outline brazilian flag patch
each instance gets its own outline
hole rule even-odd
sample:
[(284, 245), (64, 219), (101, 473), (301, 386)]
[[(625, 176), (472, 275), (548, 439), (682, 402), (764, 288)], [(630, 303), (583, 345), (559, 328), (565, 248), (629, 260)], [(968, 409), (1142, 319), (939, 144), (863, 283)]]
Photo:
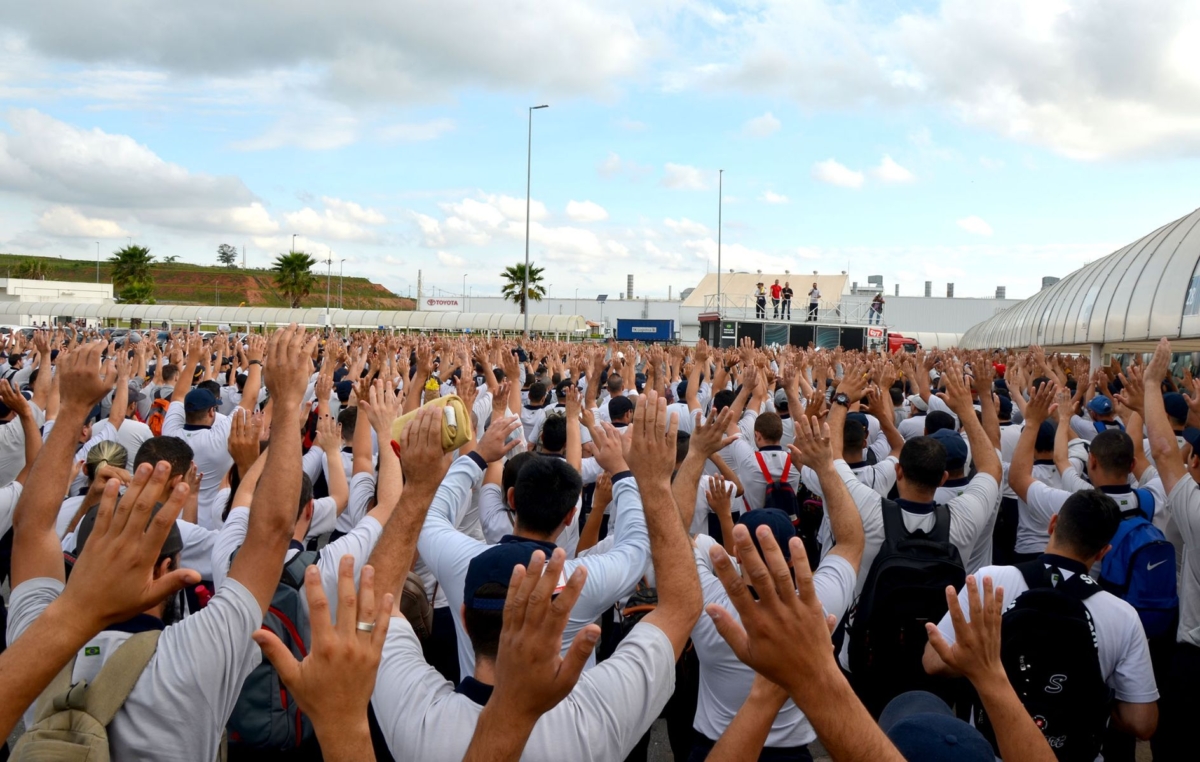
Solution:
[(84, 649), (84, 653), (85, 657), (96, 656), (100, 656), (100, 647), (96, 646), (91, 646)]

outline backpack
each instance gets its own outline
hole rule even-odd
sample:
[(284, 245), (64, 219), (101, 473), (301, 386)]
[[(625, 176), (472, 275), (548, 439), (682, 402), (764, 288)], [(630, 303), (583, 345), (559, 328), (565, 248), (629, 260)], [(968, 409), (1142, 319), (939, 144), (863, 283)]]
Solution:
[(621, 610), (621, 616), (619, 626), (619, 639), (623, 640), (636, 625), (648, 614), (656, 609), (658, 604), (657, 589), (649, 586), (647, 580), (644, 576), (637, 584), (633, 593)]
[(161, 436), (163, 425), (170, 403), (167, 399), (160, 398), (153, 401), (146, 422), (154, 436)]
[(155, 652), (160, 632), (152, 631), (133, 635), (118, 647), (103, 665), (92, 684), (85, 681), (72, 685), (71, 679), (75, 663), (75, 657), (58, 673), (36, 702), (35, 724), (22, 735), (12, 753), (11, 760), (29, 762), (41, 760), (74, 760), (90, 762), (108, 762), (111, 758), (107, 727), (124, 703)]
[[(1048, 568), (1040, 558), (1017, 566), (1031, 588), (1018, 597), (1002, 619), (1001, 659), (1012, 686), (1059, 760), (1089, 762), (1095, 759), (1100, 751), (1110, 712), (1109, 693), (1101, 672), (1094, 622), (1083, 602), (1101, 589), (1085, 572), (1062, 581), (1059, 569)], [(976, 706), (976, 726), (998, 751), (991, 720), (981, 706)]]
[[(265, 659), (246, 677), (227, 726), (230, 742), (256, 748), (282, 750), (298, 747), (313, 737), (313, 724), (303, 713), (269, 661)], [(280, 581), (263, 621), (263, 628), (275, 634), (299, 661), (305, 658), (310, 640), (310, 627), (308, 617), (301, 600), (305, 569), (318, 561), (319, 552), (303, 550), (284, 565)]]
[(1124, 425), (1119, 422), (1114, 422), (1110, 423), (1102, 421), (1093, 421), (1095, 427), (1098, 433), (1102, 433), (1107, 430), (1110, 425), (1115, 428), (1123, 432), (1126, 430)]
[(775, 508), (781, 510), (796, 523), (797, 499), (795, 491), (788, 481), (791, 464), (790, 456), (786, 456), (784, 468), (778, 481), (771, 475), (764, 458), (760, 452), (756, 452), (755, 457), (767, 483), (764, 499), (763, 508)]
[(958, 549), (950, 541), (950, 509), (944, 505), (934, 506), (935, 524), (931, 532), (909, 532), (905, 526), (900, 505), (884, 498), (881, 505), (885, 538), (867, 576), (849, 628), (849, 664), (856, 688), (869, 708), (876, 713), (892, 698), (907, 690), (931, 690), (939, 683), (924, 672), (922, 659), (927, 639), (925, 623), (938, 623), (948, 610), (945, 591), (948, 585), (961, 590), (967, 576)]
[(1127, 510), (1111, 542), (1111, 549), (1102, 560), (1100, 578), (1101, 587), (1126, 601), (1137, 610), (1147, 637), (1153, 638), (1173, 633), (1177, 618), (1179, 604), (1174, 547), (1152, 522), (1155, 506), (1153, 495), (1146, 489), (1135, 489), (1139, 508)]

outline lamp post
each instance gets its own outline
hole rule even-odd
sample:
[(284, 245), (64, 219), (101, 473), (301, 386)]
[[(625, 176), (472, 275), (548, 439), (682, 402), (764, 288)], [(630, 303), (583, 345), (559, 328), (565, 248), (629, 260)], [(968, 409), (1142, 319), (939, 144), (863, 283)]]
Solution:
[[(552, 292), (553, 286), (551, 282), (549, 285), (548, 283), (548, 288), (547, 293), (548, 293)], [(551, 313), (550, 312), (550, 307), (549, 300), (547, 300), (547, 314)]]
[(463, 302), (461, 306), (462, 306), (461, 312), (465, 313), (466, 295), (466, 291), (467, 289), (466, 284), (467, 274), (464, 273), (463, 279), (462, 298)]
[(717, 307), (718, 323), (719, 325), (721, 310), (721, 238), (722, 216), (723, 188), (723, 169), (719, 169), (719, 176), (718, 222), (718, 238), (717, 242), (718, 246), (717, 256), (718, 260), (717, 265)]
[(329, 318), (330, 314), (331, 273), (332, 257), (332, 251), (328, 249), (327, 262), (327, 288), (326, 315), (326, 327), (328, 327), (330, 322)]
[(527, 340), (529, 337), (529, 307), (528, 302), (529, 280), (529, 244), (531, 193), (531, 157), (532, 135), (532, 111), (549, 107), (547, 103), (539, 106), (529, 107), (528, 118), (527, 163), (527, 200), (525, 242), (525, 264), (522, 299), (524, 318), (524, 327), (523, 334)]
[(339, 309), (344, 309), (344, 299), (343, 295), (344, 277), (344, 264), (347, 259), (340, 259), (339, 282)]

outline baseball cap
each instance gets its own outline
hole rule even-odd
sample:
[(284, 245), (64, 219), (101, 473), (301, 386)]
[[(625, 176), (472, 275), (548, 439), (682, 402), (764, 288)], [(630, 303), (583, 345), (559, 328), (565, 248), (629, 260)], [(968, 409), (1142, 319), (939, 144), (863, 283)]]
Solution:
[(957, 471), (965, 467), (968, 454), (968, 447), (960, 435), (949, 429), (940, 429), (929, 436), (940, 442), (946, 450), (947, 457), (946, 466), (946, 471)]
[(1013, 406), (1013, 403), (1011, 399), (1005, 396), (1001, 395), (999, 399), (998, 412), (1000, 418), (1011, 418)]
[(788, 410), (788, 402), (786, 392), (784, 389), (777, 389), (774, 393), (774, 404), (777, 410)]
[(774, 508), (765, 508), (743, 512), (737, 523), (747, 528), (757, 550), (762, 554), (762, 549), (755, 530), (760, 526), (767, 526), (771, 531), (785, 558), (790, 560), (789, 540), (797, 536), (795, 528), (790, 517), (781, 510)]
[[(7, 405), (0, 401), (0, 417), (6, 416), (12, 411)], [(23, 390), (19, 392), (27, 400), (32, 400), (32, 392), (28, 390)]]
[(879, 718), (879, 725), (906, 760), (919, 760), (923, 762), (973, 762), (993, 762), (996, 754), (991, 745), (978, 730), (956, 717), (948, 705), (935, 695), (922, 691), (911, 691), (899, 695), (886, 706)]
[(218, 402), (212, 393), (206, 389), (194, 389), (187, 393), (184, 399), (184, 404), (185, 412), (199, 412), (209, 410), (218, 406)]
[(1053, 452), (1056, 433), (1056, 428), (1055, 424), (1049, 421), (1043, 421), (1039, 428), (1035, 442), (1035, 450), (1039, 452)]
[(617, 396), (609, 400), (608, 405), (610, 420), (616, 420), (622, 417), (634, 409), (634, 402), (627, 397), (623, 396)]
[(1098, 395), (1088, 402), (1087, 407), (1089, 410), (1099, 415), (1107, 415), (1113, 412), (1113, 406), (1111, 400), (1106, 396), (1102, 395)]
[(128, 386), (128, 401), (130, 404), (142, 401), (146, 399), (145, 395), (137, 384), (131, 383)]
[(1175, 392), (1171, 392), (1164, 395), (1163, 399), (1165, 410), (1169, 417), (1178, 421), (1185, 421), (1188, 415), (1188, 408), (1187, 403), (1182, 394)]
[(859, 423), (865, 430), (869, 430), (869, 420), (866, 414), (859, 412), (851, 412), (846, 415), (846, 421), (853, 421)]
[(1193, 452), (1200, 456), (1200, 429), (1193, 427), (1188, 427), (1183, 430), (1182, 435), (1186, 442), (1191, 445)]
[[(88, 510), (79, 524), (76, 534), (76, 542), (74, 553), (77, 557), (82, 551), (90, 534), (94, 528), (100, 505), (95, 505)], [(183, 543), (181, 534), (177, 524), (173, 522), (158, 556), (175, 556), (183, 550)], [(150, 519), (162, 508), (162, 503), (157, 503), (152, 510)]]
[(919, 395), (915, 394), (909, 396), (908, 400), (911, 405), (918, 410), (924, 412), (928, 411), (928, 405)]
[(345, 403), (349, 400), (350, 395), (354, 387), (353, 382), (346, 380), (335, 383), (335, 392), (340, 402)]
[(554, 548), (542, 543), (514, 540), (502, 540), (499, 544), (492, 546), (472, 559), (469, 563), (464, 583), (464, 606), (469, 609), (481, 610), (502, 611), (505, 603), (505, 598), (476, 597), (477, 592), (486, 584), (494, 583), (507, 588), (511, 580), (513, 569), (517, 564), (528, 565), (534, 551), (542, 550), (548, 559)]

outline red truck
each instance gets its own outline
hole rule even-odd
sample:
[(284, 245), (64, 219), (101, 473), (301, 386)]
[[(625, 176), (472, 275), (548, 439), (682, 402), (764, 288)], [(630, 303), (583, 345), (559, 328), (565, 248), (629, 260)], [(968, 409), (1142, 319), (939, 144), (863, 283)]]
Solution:
[(886, 350), (890, 354), (902, 351), (911, 353), (915, 353), (922, 345), (914, 338), (906, 337), (901, 334), (888, 331), (882, 327), (871, 326), (867, 330), (867, 336), (869, 345), (876, 349), (882, 349), (886, 341)]

